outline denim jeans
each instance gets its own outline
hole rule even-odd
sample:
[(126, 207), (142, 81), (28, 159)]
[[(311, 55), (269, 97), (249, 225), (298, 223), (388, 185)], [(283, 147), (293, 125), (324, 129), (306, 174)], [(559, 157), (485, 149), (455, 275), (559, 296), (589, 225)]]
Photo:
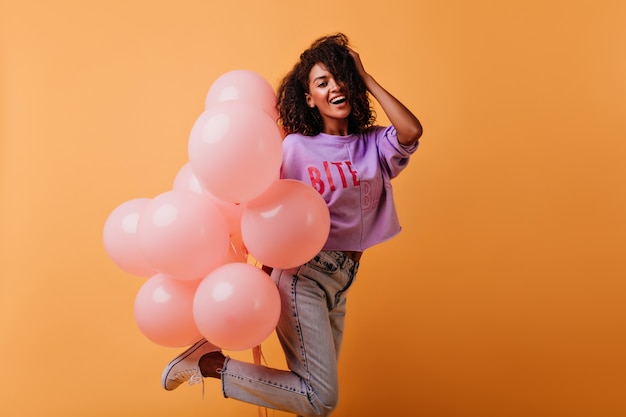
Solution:
[(339, 251), (322, 251), (310, 261), (294, 269), (273, 271), (272, 278), (277, 283), (281, 297), (281, 312), (276, 332), (285, 354), (289, 371), (270, 368), (227, 358), (221, 373), (223, 394), (227, 397), (304, 416), (327, 416), (335, 409), (338, 399), (338, 369), (337, 362), (342, 341), (346, 308), (346, 293), (353, 281), (359, 265)]

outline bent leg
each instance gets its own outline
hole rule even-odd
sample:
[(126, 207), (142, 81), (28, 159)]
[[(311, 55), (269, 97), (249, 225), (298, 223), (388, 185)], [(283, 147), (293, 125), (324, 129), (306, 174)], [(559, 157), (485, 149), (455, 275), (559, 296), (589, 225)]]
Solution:
[(352, 281), (355, 269), (330, 255), (321, 252), (315, 259), (296, 270), (274, 271), (273, 278), (277, 282), (281, 297), (281, 314), (276, 331), (285, 354), (289, 371), (278, 370), (231, 359), (227, 359), (222, 372), (223, 390), (225, 396), (266, 407), (278, 409), (304, 416), (326, 416), (336, 408), (338, 397), (338, 379), (337, 358), (343, 330), (343, 317), (345, 313), (345, 291)]

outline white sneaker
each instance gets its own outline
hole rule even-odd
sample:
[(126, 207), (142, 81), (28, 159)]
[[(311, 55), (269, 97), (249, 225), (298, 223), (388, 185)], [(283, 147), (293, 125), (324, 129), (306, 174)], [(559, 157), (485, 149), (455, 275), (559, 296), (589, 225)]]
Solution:
[(222, 350), (209, 342), (205, 339), (201, 339), (185, 351), (171, 361), (165, 368), (162, 374), (161, 381), (162, 386), (167, 390), (173, 390), (186, 381), (191, 385), (203, 382), (203, 378), (199, 366), (199, 361), (202, 356), (208, 353)]

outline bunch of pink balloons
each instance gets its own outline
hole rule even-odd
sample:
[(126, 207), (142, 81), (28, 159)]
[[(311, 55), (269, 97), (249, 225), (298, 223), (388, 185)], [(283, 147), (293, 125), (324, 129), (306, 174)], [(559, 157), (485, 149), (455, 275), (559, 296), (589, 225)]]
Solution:
[(122, 203), (111, 212), (104, 225), (103, 238), (106, 253), (118, 267), (131, 274), (147, 278), (135, 298), (134, 317), (142, 333), (153, 342), (168, 347), (188, 346), (203, 337), (224, 350), (243, 350), (257, 346), (275, 330), (280, 312), (280, 297), (275, 284), (267, 274), (257, 267), (257, 263), (280, 269), (293, 268), (311, 259), (324, 246), (330, 227), (329, 213), (325, 202), (316, 190), (300, 181), (280, 179), (280, 167), (282, 160), (282, 135), (277, 123), (276, 96), (270, 84), (257, 73), (246, 70), (235, 70), (222, 75), (212, 84), (206, 97), (205, 108), (192, 127), (188, 140), (188, 162), (176, 173), (172, 188), (152, 198), (136, 198)]

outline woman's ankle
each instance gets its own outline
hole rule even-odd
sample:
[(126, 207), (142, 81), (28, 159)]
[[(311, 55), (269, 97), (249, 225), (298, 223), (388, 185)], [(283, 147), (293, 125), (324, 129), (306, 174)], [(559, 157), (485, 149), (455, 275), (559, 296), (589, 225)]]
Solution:
[(226, 357), (219, 351), (215, 351), (206, 354), (201, 357), (199, 361), (199, 366), (201, 373), (204, 377), (210, 377), (214, 378), (221, 379), (221, 372), (223, 368)]

